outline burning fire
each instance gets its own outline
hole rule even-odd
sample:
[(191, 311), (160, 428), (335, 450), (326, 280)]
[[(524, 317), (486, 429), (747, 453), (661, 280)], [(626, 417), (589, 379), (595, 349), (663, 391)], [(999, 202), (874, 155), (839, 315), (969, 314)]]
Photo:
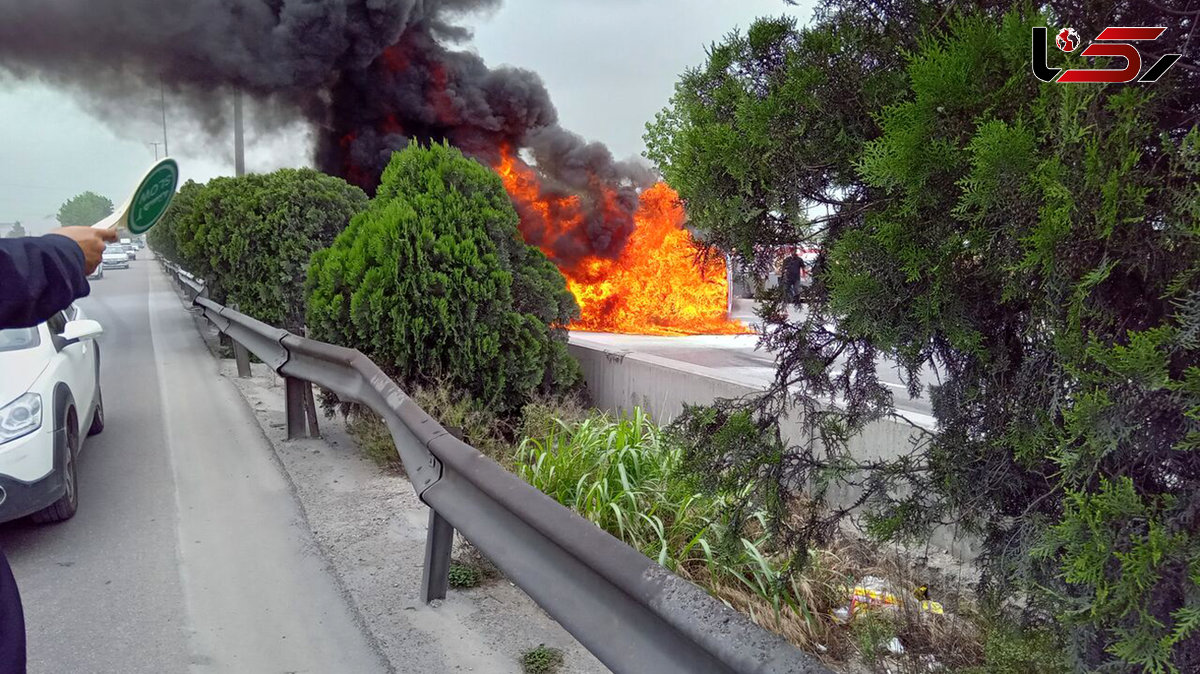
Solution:
[[(570, 269), (562, 270), (583, 314), (570, 328), (576, 330), (653, 335), (715, 334), (740, 334), (749, 332), (746, 326), (727, 317), (727, 271), (724, 259), (698, 260), (692, 237), (684, 227), (687, 217), (676, 192), (663, 182), (641, 193), (633, 231), (617, 260), (592, 257)], [(536, 172), (506, 148), (496, 168), (506, 188), (520, 209), (540, 216), (551, 231), (539, 232), (543, 251), (549, 253), (555, 238), (579, 236), (583, 215), (580, 196), (545, 196)], [(611, 190), (604, 190), (605, 198), (617, 199)]]

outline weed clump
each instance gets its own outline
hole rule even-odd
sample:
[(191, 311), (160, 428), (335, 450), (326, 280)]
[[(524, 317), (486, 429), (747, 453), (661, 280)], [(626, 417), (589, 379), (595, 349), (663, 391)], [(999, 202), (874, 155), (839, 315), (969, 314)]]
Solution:
[(456, 563), (452, 563), (449, 570), (449, 583), (451, 587), (459, 589), (467, 589), (474, 588), (480, 585), (484, 577), (483, 573), (479, 568), (469, 565)]
[(527, 674), (554, 674), (562, 665), (564, 660), (562, 650), (551, 648), (542, 644), (524, 653), (521, 660), (523, 671)]

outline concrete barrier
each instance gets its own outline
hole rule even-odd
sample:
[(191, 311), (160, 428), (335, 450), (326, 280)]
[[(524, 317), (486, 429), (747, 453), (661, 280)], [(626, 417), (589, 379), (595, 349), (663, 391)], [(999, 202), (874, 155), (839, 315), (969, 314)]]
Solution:
[(668, 423), (682, 412), (685, 404), (708, 404), (719, 398), (735, 398), (761, 391), (763, 387), (755, 378), (648, 354), (615, 349), (597, 341), (572, 335), (569, 350), (580, 362), (593, 400), (598, 407), (615, 412), (641, 407), (660, 423)]
[[(734, 399), (763, 392), (770, 383), (770, 371), (764, 368), (713, 368), (615, 346), (602, 336), (573, 332), (568, 349), (580, 362), (594, 404), (602, 409), (619, 414), (641, 406), (657, 423), (668, 424), (681, 414), (685, 404), (701, 405), (710, 404), (719, 399)], [(871, 424), (849, 443), (850, 454), (862, 460), (893, 459), (911, 451), (913, 440), (921, 435), (921, 430), (901, 421), (883, 420)], [(976, 541), (950, 528), (940, 528), (929, 540), (930, 545), (949, 554), (960, 563), (968, 563), (976, 557)], [(792, 446), (804, 443), (798, 418), (782, 420), (781, 431), (784, 441)], [(934, 429), (935, 421), (931, 416), (914, 412), (904, 412), (905, 417), (919, 428)], [(849, 504), (857, 500), (848, 487), (830, 489), (830, 496), (834, 503)]]

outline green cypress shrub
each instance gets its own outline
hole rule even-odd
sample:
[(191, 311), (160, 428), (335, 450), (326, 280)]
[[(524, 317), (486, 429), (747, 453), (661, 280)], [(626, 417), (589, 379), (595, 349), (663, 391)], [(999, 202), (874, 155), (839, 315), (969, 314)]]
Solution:
[(406, 386), (444, 385), (467, 393), (493, 411), (516, 412), (534, 393), (560, 391), (575, 387), (581, 378), (578, 364), (566, 353), (566, 326), (579, 312), (561, 274), (541, 252), (525, 244), (519, 235), (517, 215), (497, 174), (446, 145), (413, 146), (395, 154), (384, 174), (376, 197), (327, 250), (317, 252), (312, 258), (307, 283), (308, 326), (312, 337), (359, 349)]
[(195, 199), (205, 186), (189, 179), (179, 190), (160, 222), (146, 234), (146, 239), (155, 254), (191, 270), (192, 266), (184, 258), (179, 248), (177, 225), (183, 218), (190, 217), (194, 207)]
[(202, 186), (185, 185), (164, 221), (167, 228), (158, 236), (169, 238), (164, 245), (186, 269), (207, 279), (213, 300), (238, 306), (239, 310), (264, 322), (301, 334), (304, 327), (304, 285), (309, 259), (314, 251), (327, 247), (368, 202), (365, 193), (341, 179), (309, 169), (283, 169), (272, 173), (218, 178)]

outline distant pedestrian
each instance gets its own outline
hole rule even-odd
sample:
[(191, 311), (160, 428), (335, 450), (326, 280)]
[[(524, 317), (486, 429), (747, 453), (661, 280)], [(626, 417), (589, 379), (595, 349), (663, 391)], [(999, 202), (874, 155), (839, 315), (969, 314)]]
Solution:
[(798, 304), (800, 285), (805, 263), (794, 248), (790, 255), (783, 261), (782, 270), (782, 283), (786, 301), (790, 304)]

